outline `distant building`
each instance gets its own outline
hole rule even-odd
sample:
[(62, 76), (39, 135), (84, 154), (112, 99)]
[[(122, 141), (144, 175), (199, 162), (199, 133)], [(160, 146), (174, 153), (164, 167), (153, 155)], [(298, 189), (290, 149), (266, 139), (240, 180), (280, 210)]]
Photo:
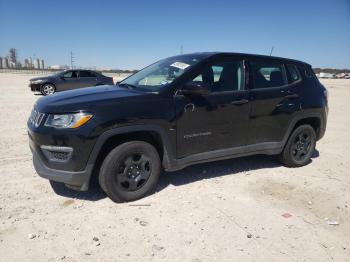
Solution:
[(4, 57), (3, 60), (3, 64), (2, 62), (3, 68), (9, 68), (9, 61), (8, 57)]
[(45, 60), (41, 59), (40, 64), (41, 69), (42, 69), (46, 68), (44, 66), (44, 61)]
[(34, 66), (33, 67), (33, 62), (32, 57), (29, 57), (29, 68), (33, 68)]
[(9, 51), (9, 60), (10, 64), (15, 65), (17, 64), (17, 50), (14, 48), (10, 48)]
[(9, 68), (15, 68), (16, 66), (16, 65), (13, 61), (12, 62), (10, 58), (7, 58), (8, 69)]
[(1, 56), (0, 59), (0, 69), (2, 69), (3, 65), (2, 63), (4, 62), (2, 62), (3, 60)]
[(26, 68), (30, 68), (29, 59), (25, 58), (27, 59), (24, 59), (24, 67)]
[(37, 69), (40, 69), (40, 60), (38, 59), (35, 60), (35, 65), (33, 66)]

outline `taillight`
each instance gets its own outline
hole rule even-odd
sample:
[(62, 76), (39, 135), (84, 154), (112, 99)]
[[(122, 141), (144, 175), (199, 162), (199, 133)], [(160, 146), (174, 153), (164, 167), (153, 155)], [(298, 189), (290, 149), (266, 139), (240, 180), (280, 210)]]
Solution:
[(329, 93), (327, 89), (324, 89), (324, 92), (323, 92), (326, 103), (327, 105), (328, 103)]

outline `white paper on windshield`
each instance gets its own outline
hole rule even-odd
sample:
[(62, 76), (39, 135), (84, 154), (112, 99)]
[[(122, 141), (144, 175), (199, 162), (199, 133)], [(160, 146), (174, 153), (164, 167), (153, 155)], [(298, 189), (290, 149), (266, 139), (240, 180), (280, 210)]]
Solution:
[(174, 63), (170, 65), (170, 66), (184, 70), (185, 69), (191, 65), (185, 63), (179, 62), (174, 62)]

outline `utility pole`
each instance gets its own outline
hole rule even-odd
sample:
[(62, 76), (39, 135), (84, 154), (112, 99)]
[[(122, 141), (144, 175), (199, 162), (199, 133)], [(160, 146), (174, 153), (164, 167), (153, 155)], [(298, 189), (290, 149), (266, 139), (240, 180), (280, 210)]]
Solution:
[(74, 59), (75, 59), (73, 52), (71, 50), (70, 55), (71, 65), (71, 69), (73, 69), (73, 65), (75, 61)]
[(273, 45), (270, 52), (270, 56), (271, 56), (274, 49), (274, 47)]

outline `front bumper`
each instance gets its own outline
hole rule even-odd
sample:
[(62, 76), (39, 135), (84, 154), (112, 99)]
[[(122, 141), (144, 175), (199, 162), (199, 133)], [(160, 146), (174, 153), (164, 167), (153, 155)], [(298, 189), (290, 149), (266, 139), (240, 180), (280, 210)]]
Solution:
[[(68, 133), (73, 131), (66, 130), (49, 130), (41, 125), (36, 128), (29, 120), (28, 125), (28, 129), (29, 145), (32, 152), (34, 168), (38, 174), (42, 177), (53, 181), (65, 183), (69, 187), (77, 190), (84, 191), (88, 190), (89, 183), (93, 168), (93, 161), (89, 162), (89, 157), (95, 141), (94, 139), (88, 139), (84, 132), (84, 127), (79, 130), (79, 134), (72, 134)], [(66, 149), (72, 149), (69, 151)]]
[(48, 179), (52, 181), (61, 182), (67, 185), (67, 186), (76, 190), (83, 191), (87, 191), (89, 186), (89, 181), (90, 175), (87, 171), (83, 171), (77, 172), (57, 170), (48, 168), (33, 151), (33, 164), (36, 171), (39, 175), (41, 177)]
[(35, 84), (31, 83), (27, 86), (29, 86), (32, 92), (39, 91), (40, 91), (41, 85), (42, 84)]

